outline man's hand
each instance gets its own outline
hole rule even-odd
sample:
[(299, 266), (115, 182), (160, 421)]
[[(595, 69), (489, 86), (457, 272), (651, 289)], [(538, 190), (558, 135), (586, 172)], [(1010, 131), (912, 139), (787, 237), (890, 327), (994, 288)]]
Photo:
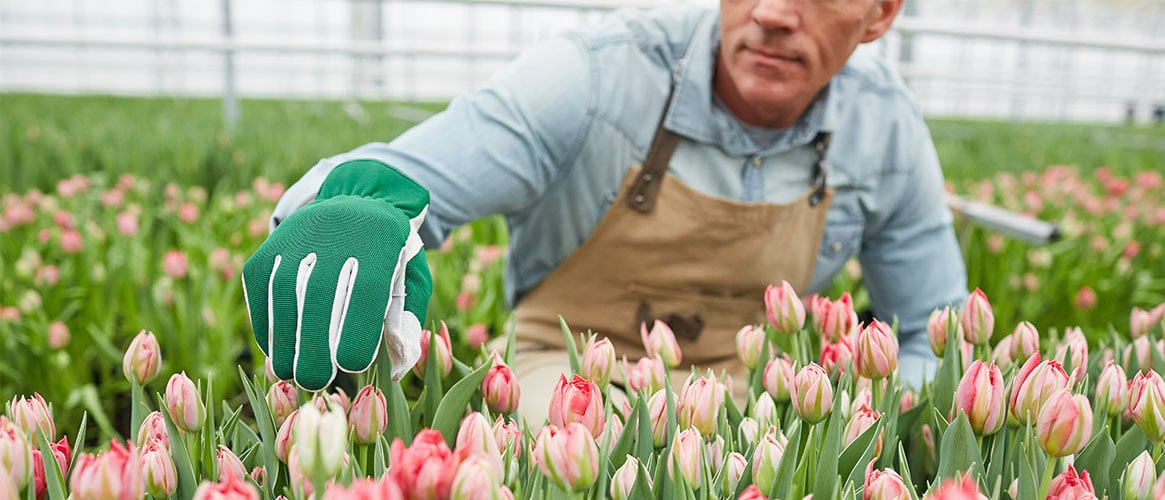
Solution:
[(428, 191), (397, 170), (374, 160), (356, 160), (337, 165), (324, 182), (316, 199), (295, 212), (280, 224), (245, 264), (242, 279), (251, 322), (257, 343), (271, 361), (275, 375), (282, 379), (291, 379), (308, 391), (322, 390), (334, 379), (337, 369), (358, 373), (370, 368), (383, 342), (392, 358), (394, 380), (402, 377), (420, 358), (420, 336), (433, 286), (418, 231), (428, 209)]

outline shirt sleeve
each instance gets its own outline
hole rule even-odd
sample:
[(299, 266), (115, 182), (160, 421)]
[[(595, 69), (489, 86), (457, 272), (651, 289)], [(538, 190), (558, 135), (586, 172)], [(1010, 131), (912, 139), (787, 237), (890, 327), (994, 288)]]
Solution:
[(920, 114), (916, 110), (900, 127), (887, 170), (883, 177), (878, 198), (888, 201), (890, 209), (868, 223), (860, 254), (864, 284), (869, 290), (874, 316), (887, 321), (896, 316), (899, 322), (900, 353), (933, 358), (926, 336), (926, 325), (931, 311), (949, 304), (960, 305), (967, 295), (966, 272), (961, 252), (952, 225), (952, 215), (945, 201), (942, 171), (929, 131)]
[(456, 226), (493, 214), (518, 215), (531, 206), (561, 179), (578, 154), (595, 109), (590, 59), (580, 40), (560, 35), (518, 56), (481, 88), (453, 100), (447, 108), (388, 143), (377, 142), (322, 160), (286, 191), (273, 212), (270, 229), (315, 197), (324, 179), (336, 165), (352, 159), (376, 159), (399, 169), (430, 191), (430, 209), (420, 233), (427, 247), (436, 248)]

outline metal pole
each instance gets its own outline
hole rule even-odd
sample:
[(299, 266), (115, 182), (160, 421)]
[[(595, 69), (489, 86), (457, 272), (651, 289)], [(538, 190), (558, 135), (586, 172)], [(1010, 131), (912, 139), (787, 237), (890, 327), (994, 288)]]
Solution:
[[(234, 50), (229, 48), (224, 51), (224, 71), (223, 106), (223, 116), (224, 128), (231, 129), (240, 120), (240, 109), (235, 87)], [(233, 29), (231, 13), (231, 0), (222, 0), (223, 37), (228, 41), (228, 47), (232, 47), (233, 35)]]

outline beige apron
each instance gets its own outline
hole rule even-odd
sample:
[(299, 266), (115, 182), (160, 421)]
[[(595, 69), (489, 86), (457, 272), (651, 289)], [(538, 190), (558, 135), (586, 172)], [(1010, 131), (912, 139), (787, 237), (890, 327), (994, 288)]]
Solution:
[[(514, 367), (521, 389), (520, 412), (532, 425), (545, 419), (549, 398), (559, 374), (570, 373), (559, 318), (560, 314), (574, 332), (592, 331), (611, 340), (620, 360), (625, 356), (631, 366), (645, 353), (639, 333), (640, 323), (662, 319), (673, 328), (682, 351), (683, 365), (674, 372), (681, 382), (692, 365), (732, 374), (738, 393), (744, 387), (747, 370), (735, 355), (735, 334), (743, 325), (766, 323), (763, 295), (766, 286), (787, 280), (802, 294), (810, 283), (833, 191), (825, 186), (825, 152), (828, 146), (829, 133), (820, 133), (814, 142), (817, 150), (813, 188), (787, 204), (743, 203), (703, 195), (667, 173), (667, 165), (680, 138), (662, 126), (670, 97), (642, 167), (632, 167), (623, 180), (621, 190), (603, 218), (581, 246), (521, 299), (515, 310), (518, 347)], [(611, 377), (622, 380), (622, 367), (614, 367)]]

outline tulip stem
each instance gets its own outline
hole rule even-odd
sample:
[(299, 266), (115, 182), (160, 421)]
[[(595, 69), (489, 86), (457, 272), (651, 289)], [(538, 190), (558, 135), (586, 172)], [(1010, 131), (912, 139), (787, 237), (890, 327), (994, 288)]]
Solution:
[(1039, 498), (1046, 498), (1055, 470), (1058, 461), (1058, 457), (1049, 456), (1046, 465), (1042, 481), (1041, 481)]

